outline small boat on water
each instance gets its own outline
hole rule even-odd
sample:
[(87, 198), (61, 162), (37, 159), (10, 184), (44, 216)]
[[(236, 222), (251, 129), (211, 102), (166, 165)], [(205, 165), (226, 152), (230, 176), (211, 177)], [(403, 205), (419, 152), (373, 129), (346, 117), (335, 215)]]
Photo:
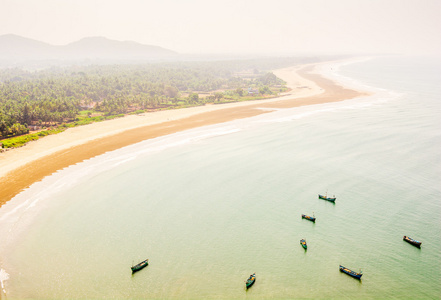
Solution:
[(247, 289), (251, 287), (255, 282), (256, 278), (256, 274), (254, 273), (247, 279), (246, 283), (246, 287)]
[(357, 279), (360, 279), (362, 276), (363, 275), (361, 271), (360, 272), (360, 273), (355, 272), (341, 265), (339, 267), (340, 271), (345, 273)]
[(311, 221), (315, 223), (316, 218), (314, 217), (313, 217), (306, 215), (302, 214), (302, 219), (306, 219)]
[(336, 199), (335, 194), (333, 197), (329, 197), (328, 198), (327, 193), (324, 195), (318, 194), (318, 198), (321, 199), (326, 200), (331, 202), (335, 202)]
[(300, 243), (305, 250), (307, 249), (307, 244), (305, 239), (301, 239), (300, 242)]
[(131, 267), (132, 273), (132, 274), (146, 267), (147, 265), (148, 267), (148, 259), (147, 259), (143, 261), (134, 266)]
[(407, 236), (404, 236), (403, 239), (404, 240), (409, 243), (419, 248), (421, 247), (422, 242), (420, 242), (411, 238)]

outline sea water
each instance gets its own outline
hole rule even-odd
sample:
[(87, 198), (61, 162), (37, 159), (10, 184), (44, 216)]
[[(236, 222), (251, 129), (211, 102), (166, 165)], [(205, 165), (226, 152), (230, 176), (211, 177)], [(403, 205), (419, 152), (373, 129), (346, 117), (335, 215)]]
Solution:
[[(336, 103), (277, 110), (257, 117), (194, 129), (146, 141), (108, 153), (60, 171), (35, 184), (0, 209), (0, 261), (2, 280), (8, 299), (142, 299), (285, 299), (302, 298), (349, 299), (358, 298), (437, 299), (441, 298), (441, 162), (440, 158), (441, 142), (441, 61), (433, 59), (408, 57), (382, 57), (348, 64), (335, 64), (322, 67), (322, 72), (352, 87), (371, 91), (372, 95)], [(364, 273), (360, 281), (339, 271), (339, 264)], [(150, 265), (132, 276), (130, 266), (148, 258)], [(423, 242), (420, 250), (402, 240), (404, 234)], [(257, 279), (254, 286), (247, 291), (244, 282), (255, 271)], [(318, 199), (318, 193), (337, 196), (335, 204)], [(316, 223), (302, 219), (300, 214), (315, 215)], [(309, 244), (306, 252), (299, 243), (303, 237)]]

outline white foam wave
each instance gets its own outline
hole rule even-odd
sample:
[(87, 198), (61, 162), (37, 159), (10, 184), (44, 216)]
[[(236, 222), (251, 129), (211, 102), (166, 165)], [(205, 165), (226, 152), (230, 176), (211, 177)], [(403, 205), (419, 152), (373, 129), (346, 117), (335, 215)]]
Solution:
[[(90, 167), (100, 171), (118, 166), (133, 160), (141, 156), (160, 152), (164, 150), (185, 145), (218, 136), (234, 133), (240, 131), (241, 129), (233, 125), (218, 127), (214, 125), (186, 131), (173, 134), (145, 141), (119, 149), (101, 156), (101, 160)], [(93, 170), (88, 171), (93, 173)]]
[(376, 93), (375, 95), (362, 97), (357, 98), (334, 103), (328, 103), (285, 109), (279, 110), (270, 114), (265, 115), (257, 119), (256, 122), (267, 123), (272, 123), (289, 122), (295, 120), (317, 116), (321, 117), (322, 116), (341, 111), (350, 110), (357, 110), (371, 108), (382, 105), (390, 101), (398, 99), (402, 94), (388, 91), (383, 93)]
[(372, 57), (360, 57), (362, 58), (357, 58), (346, 60), (328, 63), (322, 64), (316, 66), (316, 71), (326, 77), (346, 87), (365, 91), (371, 92), (388, 91), (381, 88), (371, 86), (360, 81), (354, 78), (349, 77), (345, 76), (340, 73), (341, 67), (346, 66), (351, 64), (365, 62), (374, 58)]
[[(343, 86), (372, 93), (370, 96), (364, 96), (339, 102), (332, 103), (328, 103), (285, 109), (270, 109), (275, 111), (258, 119), (258, 122), (270, 123), (275, 122), (287, 122), (299, 119), (328, 114), (332, 112), (348, 110), (355, 110), (369, 108), (378, 105), (382, 105), (386, 103), (400, 98), (403, 94), (395, 91), (371, 86), (364, 83), (356, 79), (347, 77), (339, 73), (341, 67), (351, 64), (368, 61), (373, 58), (367, 57), (335, 62), (318, 65), (316, 70), (321, 74)], [(266, 108), (260, 108), (263, 110)]]
[(9, 279), (9, 275), (4, 269), (0, 269), (0, 281), (1, 287), (3, 294), (7, 294), (6, 293), (4, 282)]

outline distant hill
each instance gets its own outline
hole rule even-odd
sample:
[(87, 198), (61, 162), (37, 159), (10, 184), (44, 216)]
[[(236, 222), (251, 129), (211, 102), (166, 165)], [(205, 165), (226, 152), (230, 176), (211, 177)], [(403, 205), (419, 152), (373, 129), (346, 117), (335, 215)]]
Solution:
[(35, 40), (22, 37), (16, 35), (9, 34), (0, 36), (0, 59), (11, 59), (26, 58), (37, 59), (50, 57), (54, 55), (56, 51), (56, 47), (46, 43)]
[(62, 46), (57, 46), (35, 40), (15, 35), (9, 34), (0, 36), (0, 59), (5, 60), (23, 61), (30, 60), (54, 60), (58, 59), (65, 60), (83, 60), (87, 59), (114, 60), (153, 60), (173, 57), (177, 55), (176, 52), (158, 46), (146, 45), (130, 41), (120, 41), (112, 40), (102, 37), (90, 37)]
[(131, 41), (123, 41), (123, 42), (112, 40), (102, 37), (88, 37), (64, 46), (63, 47), (63, 51), (70, 56), (76, 56), (90, 58), (113, 59), (113, 58), (124, 59), (142, 59), (157, 58), (167, 56), (173, 56), (177, 54), (176, 52), (157, 46), (145, 45)]

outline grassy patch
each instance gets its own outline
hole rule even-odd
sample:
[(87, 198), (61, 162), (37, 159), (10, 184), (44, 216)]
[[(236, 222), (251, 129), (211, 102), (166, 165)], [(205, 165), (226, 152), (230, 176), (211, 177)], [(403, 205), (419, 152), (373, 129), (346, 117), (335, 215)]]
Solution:
[(49, 135), (54, 134), (61, 132), (65, 130), (65, 128), (59, 127), (60, 128), (51, 129), (43, 131), (36, 133), (24, 135), (7, 139), (1, 141), (2, 145), (2, 148), (15, 148), (20, 147), (24, 145), (28, 142), (30, 141), (37, 140), (42, 137)]

